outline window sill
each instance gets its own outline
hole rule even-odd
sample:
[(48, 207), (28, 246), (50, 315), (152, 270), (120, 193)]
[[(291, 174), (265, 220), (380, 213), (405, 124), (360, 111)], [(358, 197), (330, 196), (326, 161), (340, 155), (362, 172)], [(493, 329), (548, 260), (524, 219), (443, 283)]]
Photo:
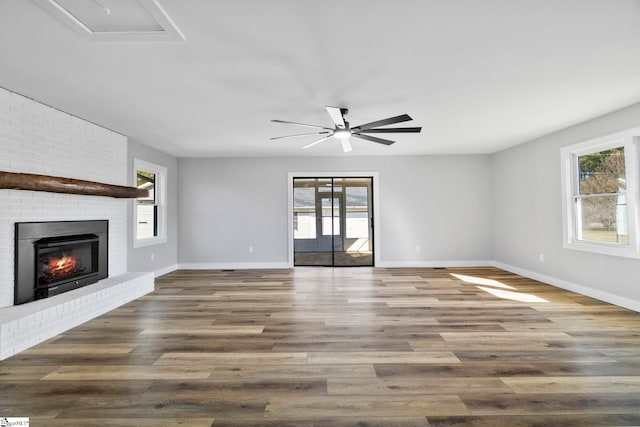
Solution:
[(628, 246), (624, 246), (612, 245), (604, 243), (600, 243), (579, 241), (570, 241), (572, 242), (567, 242), (562, 246), (566, 249), (576, 250), (578, 251), (594, 253), (605, 255), (629, 258), (640, 259), (640, 252), (634, 251), (632, 247)]
[(133, 248), (138, 248), (156, 245), (165, 243), (167, 242), (166, 238), (162, 237), (154, 237), (156, 238), (139, 239), (135, 239), (133, 242)]

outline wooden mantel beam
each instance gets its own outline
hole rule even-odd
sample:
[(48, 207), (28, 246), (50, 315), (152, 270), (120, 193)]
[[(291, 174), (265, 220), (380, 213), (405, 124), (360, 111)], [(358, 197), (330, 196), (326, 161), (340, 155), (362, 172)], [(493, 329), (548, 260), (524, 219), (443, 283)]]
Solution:
[(75, 194), (112, 197), (117, 198), (136, 198), (148, 196), (148, 190), (131, 187), (68, 178), (43, 175), (20, 173), (4, 172), (0, 171), (0, 189), (11, 189), (73, 194)]

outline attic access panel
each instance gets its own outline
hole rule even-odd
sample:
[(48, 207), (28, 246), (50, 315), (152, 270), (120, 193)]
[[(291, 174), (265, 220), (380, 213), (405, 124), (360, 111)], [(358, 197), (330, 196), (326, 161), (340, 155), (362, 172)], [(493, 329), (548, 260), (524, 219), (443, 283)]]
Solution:
[(82, 36), (92, 41), (184, 41), (184, 36), (156, 0), (33, 0), (66, 25)]

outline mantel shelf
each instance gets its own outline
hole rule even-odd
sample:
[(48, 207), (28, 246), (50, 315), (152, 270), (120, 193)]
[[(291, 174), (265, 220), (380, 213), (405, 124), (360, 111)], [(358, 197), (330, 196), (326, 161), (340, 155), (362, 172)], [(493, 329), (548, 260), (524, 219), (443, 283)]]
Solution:
[(59, 193), (112, 197), (117, 198), (131, 198), (148, 197), (148, 190), (140, 189), (133, 187), (115, 185), (69, 178), (42, 175), (21, 173), (3, 172), (0, 171), (0, 189), (7, 189), (41, 191)]

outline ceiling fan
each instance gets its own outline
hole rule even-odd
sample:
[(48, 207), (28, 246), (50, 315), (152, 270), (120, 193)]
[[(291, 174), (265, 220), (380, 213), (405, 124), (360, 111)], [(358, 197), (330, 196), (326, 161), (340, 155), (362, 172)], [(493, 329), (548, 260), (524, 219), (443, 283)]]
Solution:
[(325, 106), (325, 108), (329, 114), (335, 125), (335, 128), (274, 119), (272, 122), (278, 123), (291, 124), (320, 129), (320, 131), (314, 132), (275, 137), (269, 139), (274, 140), (288, 138), (301, 137), (311, 135), (323, 135), (321, 138), (302, 147), (302, 149), (309, 148), (326, 140), (332, 137), (338, 138), (345, 153), (353, 150), (350, 141), (351, 136), (373, 142), (386, 145), (390, 145), (395, 143), (395, 141), (372, 136), (367, 134), (378, 133), (419, 133), (422, 127), (377, 128), (379, 127), (412, 120), (410, 116), (406, 114), (383, 119), (353, 127), (344, 119), (348, 113), (348, 109), (344, 108)]

